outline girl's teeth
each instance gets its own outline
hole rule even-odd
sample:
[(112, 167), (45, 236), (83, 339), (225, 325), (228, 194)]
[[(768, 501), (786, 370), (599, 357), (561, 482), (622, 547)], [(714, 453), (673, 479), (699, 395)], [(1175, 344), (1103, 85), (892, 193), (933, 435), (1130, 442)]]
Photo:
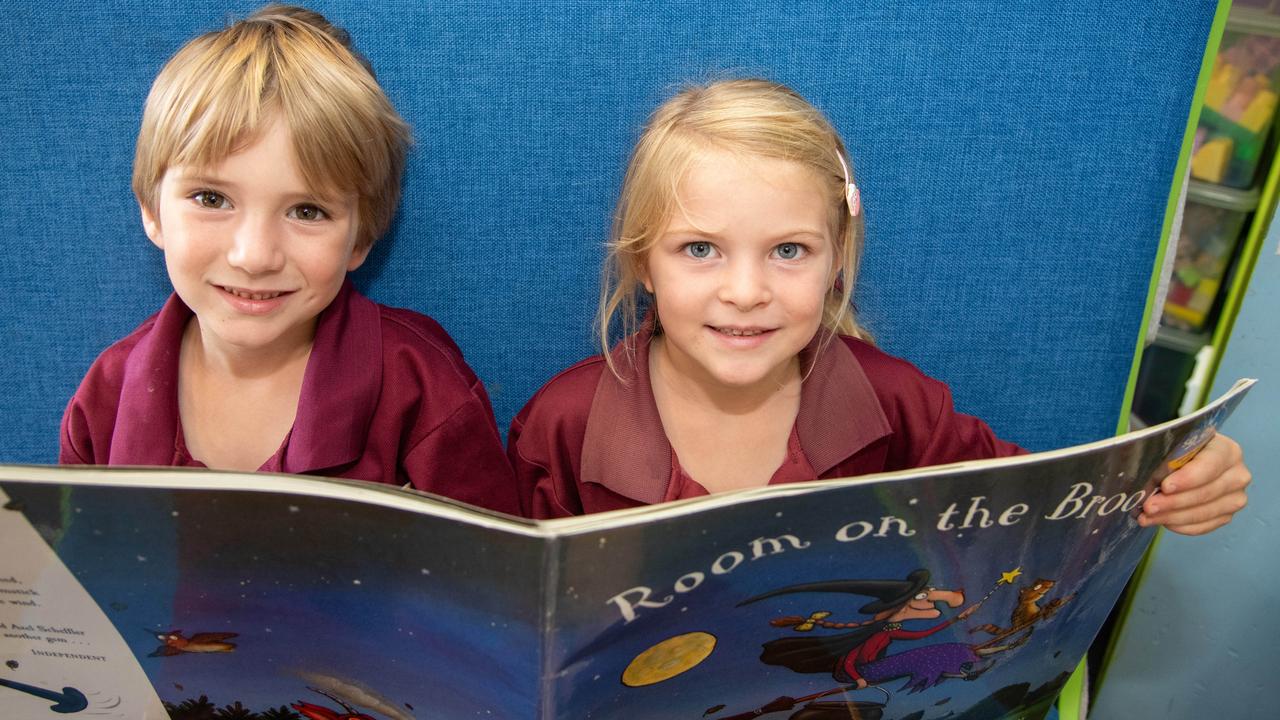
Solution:
[(748, 331), (739, 330), (727, 328), (721, 328), (717, 330), (721, 333), (732, 336), (754, 336), (762, 334), (763, 331), (758, 330)]

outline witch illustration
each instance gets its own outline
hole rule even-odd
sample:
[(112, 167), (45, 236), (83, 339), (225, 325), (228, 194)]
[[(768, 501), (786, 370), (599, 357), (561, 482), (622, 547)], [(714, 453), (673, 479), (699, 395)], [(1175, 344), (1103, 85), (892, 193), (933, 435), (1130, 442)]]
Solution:
[(936, 643), (888, 655), (892, 642), (924, 639), (972, 615), (991, 594), (952, 617), (927, 629), (911, 630), (904, 628), (905, 621), (937, 619), (943, 614), (940, 605), (955, 609), (965, 603), (964, 589), (942, 589), (928, 585), (930, 574), (927, 569), (916, 569), (903, 580), (840, 580), (801, 584), (778, 589), (744, 600), (740, 606), (791, 593), (844, 593), (876, 598), (859, 608), (859, 612), (872, 616), (869, 620), (845, 623), (828, 621), (829, 612), (819, 612), (806, 617), (790, 616), (772, 620), (771, 625), (805, 631), (818, 627), (833, 629), (854, 628), (849, 632), (831, 635), (781, 638), (764, 643), (760, 660), (766, 664), (783, 666), (800, 673), (830, 672), (838, 682), (861, 689), (899, 678), (908, 678), (902, 689), (917, 692), (933, 687), (947, 678), (974, 679), (993, 664), (986, 656), (1012, 649), (1026, 640), (1025, 636), (1007, 644), (991, 647), (955, 642)]

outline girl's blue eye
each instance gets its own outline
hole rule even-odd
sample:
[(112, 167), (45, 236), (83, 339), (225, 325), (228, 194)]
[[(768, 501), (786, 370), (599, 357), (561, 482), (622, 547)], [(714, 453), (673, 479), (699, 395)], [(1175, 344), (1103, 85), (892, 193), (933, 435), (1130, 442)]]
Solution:
[(316, 221), (328, 218), (327, 213), (321, 208), (312, 204), (302, 204), (291, 209), (289, 215), (296, 219), (307, 221)]
[(191, 196), (194, 201), (203, 208), (212, 209), (219, 209), (227, 207), (229, 204), (225, 196), (214, 191), (204, 190), (196, 192)]
[(798, 243), (784, 243), (776, 247), (775, 251), (780, 259), (787, 260), (791, 260), (796, 259), (803, 255), (804, 249)]
[(712, 247), (710, 243), (703, 241), (689, 243), (685, 247), (685, 252), (693, 258), (704, 259), (710, 256), (712, 251)]

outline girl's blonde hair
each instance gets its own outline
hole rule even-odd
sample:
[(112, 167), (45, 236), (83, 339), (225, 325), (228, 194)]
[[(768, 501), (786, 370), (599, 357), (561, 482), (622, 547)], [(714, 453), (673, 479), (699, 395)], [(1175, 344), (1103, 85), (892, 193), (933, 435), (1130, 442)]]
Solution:
[[(742, 154), (793, 161), (811, 169), (829, 198), (831, 223), (839, 271), (825, 299), (822, 324), (828, 339), (836, 333), (871, 339), (868, 333), (859, 326), (851, 302), (861, 254), (864, 218), (851, 216), (846, 201), (846, 176), (840, 160), (846, 157), (843, 143), (826, 117), (790, 87), (760, 79), (732, 79), (684, 88), (664, 103), (652, 114), (633, 152), (623, 182), (602, 277), (597, 329), (603, 353), (613, 373), (619, 373), (610, 352), (610, 342), (620, 335), (627, 342), (639, 327), (639, 310), (643, 295), (642, 272), (647, 256), (677, 206), (677, 189), (700, 152), (713, 148)], [(634, 347), (623, 345), (630, 361)]]
[(300, 7), (272, 4), (222, 30), (207, 33), (188, 42), (166, 63), (154, 82), (146, 102), (136, 148), (132, 186), (138, 201), (158, 217), (158, 187), (166, 171), (177, 164), (208, 168), (252, 142), (277, 113), (290, 128), (300, 171), (314, 192), (354, 192), (358, 199), (357, 249), (367, 247), (386, 231), (396, 210), (410, 131), (378, 84), (367, 61), (352, 49), (349, 36), (318, 13)]

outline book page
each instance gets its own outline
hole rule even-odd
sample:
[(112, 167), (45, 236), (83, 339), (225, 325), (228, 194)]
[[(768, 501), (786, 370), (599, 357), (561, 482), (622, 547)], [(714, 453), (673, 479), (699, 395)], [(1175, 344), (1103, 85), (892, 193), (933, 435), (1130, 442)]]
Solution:
[(9, 498), (0, 490), (0, 500), (6, 507), (0, 513), (0, 533), (4, 550), (0, 563), (0, 682), (0, 704), (7, 718), (40, 718), (82, 713), (97, 718), (157, 719), (169, 718), (140, 665), (112, 623), (23, 515), (10, 506)]
[[(475, 512), (479, 522), (459, 522), (437, 513), (320, 495), (335, 485), (293, 477), (293, 493), (249, 490), (228, 473), (0, 467), (0, 484), (16, 511), (6, 513), (28, 522), (26, 543), (44, 551), (34, 527), (58, 558), (45, 561), (78, 579), (75, 597), (91, 596), (126, 642), (151, 687), (173, 720), (224, 718), (375, 718), (379, 720), (535, 717), (539, 699), (542, 539), (485, 527), (497, 521)], [(24, 675), (26, 685), (59, 691), (73, 685), (92, 699), (85, 677), (44, 673)], [(88, 612), (78, 607), (38, 620), (46, 626), (70, 626), (89, 635)], [(0, 718), (45, 718), (46, 714), (8, 713), (11, 690), (0, 687)], [(107, 661), (83, 662), (91, 679), (107, 684)], [(404, 504), (439, 510), (436, 500), (407, 496)], [(0, 575), (28, 578), (0, 559)], [(172, 487), (146, 485), (146, 478), (177, 480)], [(121, 710), (123, 718), (151, 717), (138, 710)], [(45, 596), (63, 592), (48, 584), (37, 589)], [(104, 650), (82, 648), (75, 653), (107, 656)], [(119, 682), (114, 694), (133, 698)], [(358, 493), (377, 500), (386, 493)], [(31, 482), (38, 475), (58, 482)]]
[(1156, 531), (1136, 522), (1143, 503), (1169, 473), (1184, 465), (1206, 445), (1247, 388), (1247, 383), (1193, 416), (1106, 442), (1009, 460), (810, 485), (806, 492), (740, 493), (729, 502), (695, 501), (676, 511), (565, 534), (557, 545), (555, 627), (543, 672), (555, 679), (549, 717), (567, 720), (590, 717), (656, 717), (749, 720), (758, 717), (827, 720), (855, 718), (977, 718), (1009, 720), (1044, 716), (1106, 619)]

